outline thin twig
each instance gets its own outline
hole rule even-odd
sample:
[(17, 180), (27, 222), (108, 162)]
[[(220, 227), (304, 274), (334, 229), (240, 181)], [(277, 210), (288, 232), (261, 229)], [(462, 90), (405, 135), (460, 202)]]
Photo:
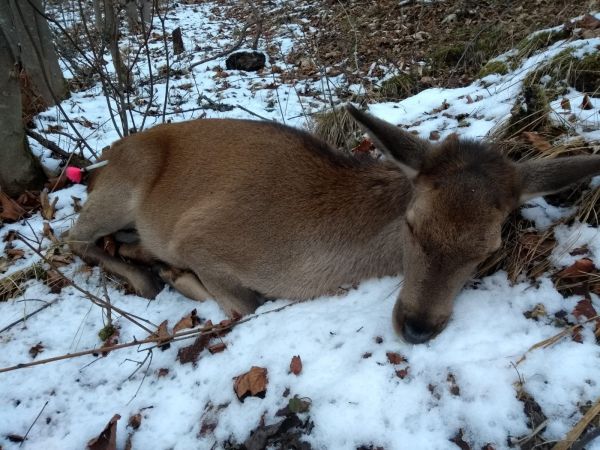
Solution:
[(576, 442), (579, 437), (587, 427), (594, 418), (600, 414), (600, 399), (598, 399), (594, 405), (588, 411), (566, 436), (565, 439), (557, 443), (551, 450), (567, 450), (573, 446)]
[[(32, 246), (30, 243), (26, 241), (20, 233), (17, 233), (18, 238), (24, 243), (47, 263), (71, 286), (83, 294), (95, 304), (104, 308), (109, 307), (105, 301), (79, 286), (72, 280), (62, 273), (62, 271), (50, 260), (44, 255)], [(123, 316), (125, 318), (149, 333), (153, 333), (153, 331), (142, 324), (137, 320), (145, 322), (155, 327), (158, 327), (150, 321), (134, 315), (112, 305), (112, 309)]]
[[(26, 134), (56, 155), (63, 158), (71, 158), (74, 154), (61, 149), (58, 145), (42, 136), (42, 135), (30, 129), (26, 129)], [(92, 164), (88, 159), (83, 157), (78, 156), (76, 157), (81, 159), (79, 160), (87, 165)]]
[(13, 322), (1, 329), (0, 328), (0, 333), (2, 333), (9, 330), (16, 325), (25, 321), (34, 315), (38, 313), (52, 305), (58, 301), (58, 299), (56, 299), (52, 301), (45, 304), (41, 307), (34, 311), (17, 320)]
[(48, 405), (49, 401), (47, 400), (34, 420), (28, 429), (23, 438), (23, 439), (19, 445), (20, 448), (26, 440), (29, 433), (43, 412), (47, 405)]
[(139, 345), (150, 343), (157, 343), (161, 346), (168, 343), (204, 335), (217, 335), (234, 327), (241, 324), (265, 315), (283, 310), (302, 301), (301, 299), (282, 306), (259, 314), (255, 314), (225, 325), (214, 325), (200, 329), (181, 331), (167, 337), (154, 335), (147, 338), (100, 348), (95, 348), (44, 359), (37, 360), (27, 363), (21, 363), (10, 367), (0, 368), (0, 373), (3, 373), (58, 361), (99, 353), (108, 353), (112, 351)]

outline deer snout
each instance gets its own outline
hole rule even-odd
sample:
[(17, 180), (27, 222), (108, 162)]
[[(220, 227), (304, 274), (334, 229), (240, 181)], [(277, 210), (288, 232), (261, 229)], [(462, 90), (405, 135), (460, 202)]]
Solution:
[(426, 342), (432, 338), (433, 336), (437, 334), (437, 331), (422, 323), (418, 321), (413, 321), (405, 320), (402, 326), (401, 331), (401, 335), (403, 339), (409, 343), (416, 344), (420, 344)]
[(447, 323), (447, 319), (442, 321), (437, 320), (433, 322), (427, 317), (423, 317), (412, 314), (404, 310), (400, 299), (395, 305), (392, 319), (394, 328), (397, 333), (405, 342), (413, 344), (419, 344), (427, 342), (439, 334), (445, 327)]

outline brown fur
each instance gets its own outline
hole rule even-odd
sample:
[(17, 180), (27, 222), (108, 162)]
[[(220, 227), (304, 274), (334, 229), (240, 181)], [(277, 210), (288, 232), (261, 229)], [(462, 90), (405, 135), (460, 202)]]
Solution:
[(126, 228), (138, 229), (140, 244), (151, 257), (188, 272), (179, 281), (186, 293), (198, 292), (197, 297), (214, 297), (229, 314), (252, 312), (266, 298), (310, 298), (366, 278), (405, 273), (404, 285), (394, 310), (394, 323), (398, 331), (410, 342), (423, 342), (441, 331), (450, 317), (453, 299), (481, 261), (500, 244), (500, 224), (523, 196), (536, 195), (525, 188), (531, 178), (539, 191), (556, 190), (600, 170), (600, 157), (574, 161), (572, 174), (554, 185), (556, 168), (548, 172), (545, 167), (526, 167), (531, 173), (525, 173), (485, 144), (461, 141), (454, 137), (434, 146), (380, 120), (349, 107), (351, 113), (387, 155), (387, 161), (363, 161), (341, 154), (307, 133), (273, 123), (222, 119), (210, 119), (163, 125), (119, 141), (103, 156), (110, 161), (96, 176), (92, 193), (69, 237), (73, 249), (86, 260), (100, 263), (108, 270), (125, 277), (144, 296), (154, 296), (159, 289), (149, 273), (103, 253), (94, 243), (99, 237)]

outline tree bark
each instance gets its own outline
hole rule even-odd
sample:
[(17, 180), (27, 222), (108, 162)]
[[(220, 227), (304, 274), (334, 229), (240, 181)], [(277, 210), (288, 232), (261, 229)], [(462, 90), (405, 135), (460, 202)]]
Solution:
[(0, 7), (0, 143), (0, 189), (10, 196), (16, 197), (26, 190), (40, 189), (45, 181), (45, 176), (38, 162), (31, 153), (25, 135), (22, 119), (21, 96), (19, 79), (20, 67), (16, 62), (5, 32), (4, 23), (6, 9), (7, 5), (3, 3)]
[(37, 96), (36, 101), (40, 103), (40, 108), (54, 105), (68, 95), (68, 87), (58, 63), (58, 58), (54, 47), (51, 33), (46, 19), (37, 12), (44, 12), (40, 0), (2, 0), (2, 11), (11, 15), (2, 14), (2, 28), (8, 30), (7, 37), (16, 61), (20, 62), (27, 76), (27, 80), (31, 83), (31, 92)]

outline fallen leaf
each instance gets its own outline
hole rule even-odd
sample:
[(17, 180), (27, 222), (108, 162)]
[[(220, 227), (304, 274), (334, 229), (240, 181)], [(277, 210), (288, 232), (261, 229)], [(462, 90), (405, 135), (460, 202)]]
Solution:
[(295, 414), (308, 412), (311, 406), (311, 402), (310, 399), (304, 398), (300, 398), (296, 395), (289, 399), (287, 407), (290, 412)]
[(471, 450), (471, 448), (469, 444), (463, 439), (463, 431), (464, 430), (460, 429), (459, 430), (454, 437), (450, 439), (450, 441), (457, 445), (461, 450)]
[(546, 139), (539, 134), (535, 132), (522, 132), (524, 138), (536, 149), (541, 152), (546, 152), (550, 150), (552, 146)]
[(32, 358), (36, 358), (38, 354), (42, 353), (44, 351), (44, 347), (42, 343), (40, 342), (39, 342), (34, 346), (33, 346), (29, 349), (29, 353)]
[(87, 450), (116, 450), (116, 444), (117, 422), (122, 416), (115, 414), (110, 420), (102, 432), (96, 437), (90, 440), (87, 445)]
[(577, 319), (581, 319), (583, 317), (586, 319), (590, 319), (596, 317), (598, 314), (592, 304), (591, 299), (586, 298), (579, 301), (574, 308), (572, 313)]
[(18, 443), (25, 441), (26, 438), (23, 436), (16, 434), (9, 434), (5, 437), (11, 442)]
[(201, 322), (197, 315), (197, 310), (193, 309), (189, 314), (185, 316), (177, 322), (173, 329), (173, 333), (176, 333), (181, 330), (186, 329), (190, 329), (195, 327)]
[(24, 250), (20, 249), (12, 248), (6, 248), (5, 251), (10, 260), (16, 260), (24, 258)]
[(438, 131), (434, 130), (430, 132), (429, 139), (433, 141), (436, 141), (440, 139), (440, 134)]
[(581, 108), (585, 110), (589, 110), (593, 109), (593, 105), (588, 95), (586, 93), (584, 96), (581, 104), (580, 107)]
[(399, 354), (395, 352), (387, 352), (386, 355), (388, 360), (391, 364), (396, 365), (406, 362), (405, 358)]
[(69, 282), (57, 271), (53, 269), (48, 269), (46, 272), (46, 276), (44, 280), (44, 284), (46, 284), (50, 289), (51, 293), (57, 294), (61, 292), (62, 288), (69, 285)]
[(58, 200), (58, 196), (54, 197), (52, 203), (50, 203), (49, 196), (49, 192), (47, 188), (44, 188), (39, 197), (41, 206), (41, 214), (44, 219), (49, 220), (53, 220), (56, 210), (56, 205)]
[(577, 27), (592, 30), (600, 27), (600, 20), (590, 14), (586, 14), (583, 18), (576, 22), (575, 24)]
[(366, 153), (374, 149), (375, 148), (373, 143), (368, 139), (363, 139), (357, 146), (352, 149), (353, 154), (354, 153)]
[(58, 240), (55, 235), (53, 229), (49, 223), (45, 221), (43, 224), (43, 235), (47, 238), (51, 240), (53, 242), (57, 244)]
[(297, 355), (292, 357), (290, 364), (290, 372), (294, 374), (295, 375), (299, 375), (302, 370), (302, 361), (299, 355)]
[(588, 258), (581, 258), (574, 263), (570, 266), (558, 272), (557, 275), (558, 278), (577, 278), (595, 271), (595, 267), (593, 261)]
[(396, 371), (396, 376), (397, 376), (401, 379), (405, 379), (408, 374), (408, 367), (406, 368), (400, 369)]
[(450, 393), (455, 396), (459, 396), (460, 394), (460, 389), (458, 385), (457, 384), (455, 377), (452, 373), (449, 373), (447, 377), (447, 382), (449, 386)]
[(169, 373), (169, 369), (167, 368), (159, 368), (157, 372), (157, 377), (164, 377), (168, 375)]
[(378, 337), (374, 337), (376, 338), (374, 339), (377, 344), (379, 344), (383, 343), (383, 338), (380, 336), (376, 336)]
[(227, 347), (225, 343), (221, 342), (216, 344), (215, 344), (208, 347), (208, 351), (212, 354), (220, 353), (220, 352), (224, 351)]
[(131, 415), (128, 421), (128, 425), (127, 426), (133, 428), (131, 429), (137, 430), (140, 426), (142, 421), (142, 417), (141, 413), (136, 413), (138, 414)]
[(10, 230), (3, 238), (3, 242), (7, 242), (10, 243), (17, 238), (17, 232), (14, 230)]
[(59, 176), (50, 178), (47, 181), (44, 186), (46, 188), (52, 192), (64, 188), (69, 182), (65, 172), (62, 172)]
[(181, 364), (192, 363), (196, 362), (200, 353), (206, 348), (210, 340), (210, 335), (203, 334), (199, 336), (195, 339), (194, 343), (186, 347), (179, 349), (177, 357)]
[(535, 305), (533, 309), (524, 313), (525, 317), (529, 319), (533, 319), (537, 321), (540, 318), (547, 316), (547, 313), (544, 304), (540, 303), (539, 303)]
[(267, 369), (255, 366), (253, 366), (249, 371), (236, 377), (235, 376), (234, 390), (239, 400), (242, 401), (248, 396), (255, 396), (263, 398), (266, 392), (267, 382)]
[(75, 212), (79, 212), (82, 210), (81, 199), (81, 198), (73, 196), (71, 196), (71, 198), (73, 201), (73, 207)]
[(20, 219), (26, 212), (22, 207), (4, 193), (5, 192), (0, 191), (0, 205), (2, 208), (2, 212), (0, 212), (0, 220), (16, 221)]
[(571, 107), (569, 99), (565, 98), (563, 98), (560, 104), (563, 110), (567, 110), (570, 111), (571, 109)]

